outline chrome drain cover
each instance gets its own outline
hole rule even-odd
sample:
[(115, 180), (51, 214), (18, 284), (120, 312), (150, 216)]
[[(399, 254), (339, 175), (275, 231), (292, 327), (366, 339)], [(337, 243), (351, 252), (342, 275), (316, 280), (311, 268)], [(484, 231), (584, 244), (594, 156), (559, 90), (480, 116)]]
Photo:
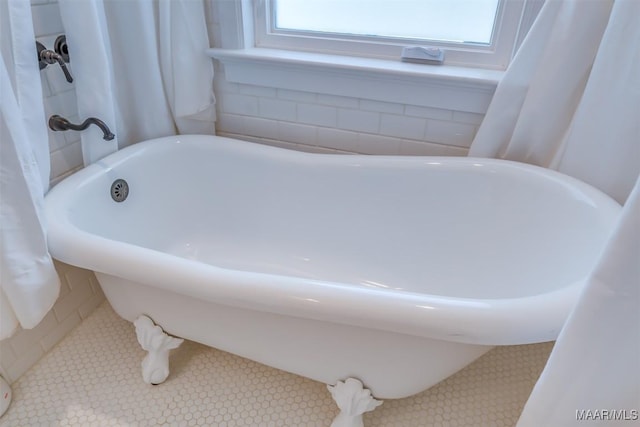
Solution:
[(117, 202), (123, 202), (128, 197), (129, 191), (129, 186), (127, 182), (123, 179), (117, 179), (112, 183), (110, 191), (112, 199)]

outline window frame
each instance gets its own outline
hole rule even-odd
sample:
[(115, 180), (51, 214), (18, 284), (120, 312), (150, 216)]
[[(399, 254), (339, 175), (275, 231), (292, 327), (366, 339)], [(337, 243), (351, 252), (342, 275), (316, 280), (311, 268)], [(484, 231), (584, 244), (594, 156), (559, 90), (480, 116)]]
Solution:
[(273, 30), (274, 14), (271, 0), (253, 0), (253, 45), (258, 48), (263, 48), (355, 56), (393, 60), (399, 60), (403, 46), (424, 45), (440, 47), (445, 51), (445, 64), (450, 65), (505, 70), (523, 38), (522, 33), (528, 31), (532, 21), (541, 6), (542, 0), (500, 0), (491, 44), (487, 45), (415, 40), (416, 39), (391, 39), (332, 34), (292, 30)]
[[(218, 77), (231, 84), (237, 83), (283, 90), (298, 91), (412, 105), (420, 107), (446, 109), (454, 111), (484, 114), (505, 70), (486, 67), (444, 65), (434, 66), (401, 62), (397, 57), (390, 60), (386, 59), (359, 57), (351, 55), (335, 55), (295, 50), (261, 48), (255, 46), (254, 27), (254, 0), (207, 0), (211, 2), (209, 19), (215, 47), (207, 50), (207, 55), (215, 59), (220, 66)], [(516, 44), (517, 48), (532, 25), (545, 0), (524, 0), (526, 3)]]

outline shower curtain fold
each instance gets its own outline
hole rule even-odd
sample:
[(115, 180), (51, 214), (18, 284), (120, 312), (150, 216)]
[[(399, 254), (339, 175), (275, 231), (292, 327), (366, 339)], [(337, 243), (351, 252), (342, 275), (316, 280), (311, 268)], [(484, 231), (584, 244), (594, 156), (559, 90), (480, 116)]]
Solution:
[(126, 145), (143, 140), (180, 133), (215, 134), (215, 99), (213, 95), (213, 64), (204, 53), (209, 44), (203, 0), (155, 0), (131, 2), (114, 0), (58, 0), (75, 76), (79, 115), (95, 116), (103, 119), (116, 135), (116, 140), (110, 143), (102, 140), (97, 128), (81, 134), (84, 163), (88, 165)]
[(640, 52), (640, 2), (633, 0), (606, 0), (594, 1), (564, 0), (546, 2), (532, 28), (498, 86), (485, 117), (470, 148), (469, 156), (502, 158), (530, 163), (555, 169), (578, 178), (604, 191), (621, 203), (627, 198), (640, 171)]
[[(107, 155), (117, 151), (121, 135), (118, 129), (122, 127), (118, 125), (120, 118), (116, 115), (115, 104), (115, 78), (112, 71), (111, 46), (108, 36), (107, 24), (104, 12), (98, 3), (91, 1), (77, 1), (73, 0), (69, 2), (60, 1), (59, 6), (64, 25), (70, 57), (70, 66), (73, 72), (79, 116), (83, 120), (89, 117), (97, 117), (106, 123), (115, 135), (114, 139), (110, 141), (102, 140), (102, 134), (97, 127), (91, 126), (80, 134), (84, 166)], [(67, 8), (70, 12), (64, 13)]]
[(640, 172), (640, 2), (636, 0), (616, 0), (609, 16), (608, 25), (604, 33), (583, 94), (553, 165), (554, 169), (582, 180), (601, 189), (621, 203), (625, 202)]
[(159, 30), (158, 35), (161, 66), (164, 86), (177, 129), (179, 134), (213, 134), (212, 124), (215, 120), (215, 98), (213, 92), (213, 70), (210, 58), (202, 53), (209, 47), (207, 27), (202, 5), (199, 1), (180, 1), (162, 0), (158, 11), (159, 19)]
[[(601, 410), (612, 411), (611, 416), (620, 417), (628, 421), (639, 419), (640, 402), (640, 187), (640, 177), (623, 209), (620, 220), (600, 259), (598, 264), (589, 278), (581, 298), (560, 334), (545, 368), (536, 384), (516, 427), (567, 426), (589, 424), (589, 418), (584, 418), (586, 413), (591, 413), (591, 422), (603, 421), (602, 425), (614, 420), (602, 416)], [(594, 411), (599, 411), (598, 418), (593, 418)]]
[(39, 68), (36, 58), (35, 39), (32, 23), (31, 6), (28, 1), (9, 0), (0, 3), (1, 52), (0, 61), (0, 303), (0, 340), (9, 337), (20, 324), (24, 328), (34, 328), (52, 307), (58, 296), (60, 283), (51, 258), (47, 249), (46, 236), (41, 215), (44, 194), (48, 188), (50, 171), (48, 137), (46, 128)]
[(555, 169), (593, 185), (625, 205), (616, 230), (603, 250), (601, 258), (585, 282), (584, 292), (560, 334), (546, 366), (525, 407), (517, 426), (522, 427), (582, 425), (579, 411), (617, 411), (615, 416), (638, 416), (640, 397), (640, 51), (640, 3), (636, 0), (604, 0), (596, 1), (564, 0), (546, 1), (537, 19), (498, 87), (469, 152), (469, 156), (496, 157), (525, 162)]

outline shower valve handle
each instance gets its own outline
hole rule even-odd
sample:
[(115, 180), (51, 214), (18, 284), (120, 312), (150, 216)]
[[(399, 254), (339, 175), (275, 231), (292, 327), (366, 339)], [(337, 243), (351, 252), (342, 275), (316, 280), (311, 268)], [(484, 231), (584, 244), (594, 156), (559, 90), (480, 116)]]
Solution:
[(58, 63), (60, 66), (64, 74), (66, 79), (69, 83), (73, 82), (73, 78), (66, 65), (63, 56), (53, 50), (47, 49), (40, 42), (36, 42), (38, 57), (39, 64), (39, 68), (42, 69), (48, 65)]

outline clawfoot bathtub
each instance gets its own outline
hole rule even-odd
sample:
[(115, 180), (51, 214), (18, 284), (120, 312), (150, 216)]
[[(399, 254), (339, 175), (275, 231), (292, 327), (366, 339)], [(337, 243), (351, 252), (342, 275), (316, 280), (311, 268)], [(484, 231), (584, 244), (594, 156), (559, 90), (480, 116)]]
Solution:
[[(487, 159), (308, 154), (213, 136), (191, 136), (162, 138), (135, 144), (83, 169), (52, 189), (44, 202), (51, 255), (63, 262), (94, 270), (112, 307), (120, 316), (145, 328), (198, 342), (331, 385), (331, 394), (344, 396), (346, 407), (370, 410), (379, 404), (375, 399), (402, 398), (424, 390), (466, 366), (494, 346), (555, 340), (618, 215), (620, 206), (600, 192), (572, 178), (548, 170), (514, 162)], [(163, 366), (175, 341), (158, 337), (165, 345), (151, 350), (158, 366), (147, 367), (151, 383), (169, 373)], [(334, 425), (361, 425), (361, 415), (342, 412)], [(372, 400), (364, 403), (354, 402), (359, 395)]]

